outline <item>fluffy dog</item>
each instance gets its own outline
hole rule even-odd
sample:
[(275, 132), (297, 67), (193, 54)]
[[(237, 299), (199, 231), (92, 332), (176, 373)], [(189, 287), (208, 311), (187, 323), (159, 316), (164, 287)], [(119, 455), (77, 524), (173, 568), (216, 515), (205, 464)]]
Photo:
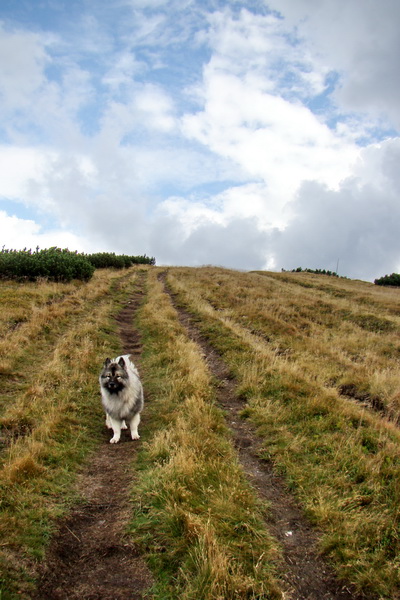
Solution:
[(139, 439), (138, 428), (140, 420), (140, 412), (142, 411), (144, 402), (143, 390), (138, 371), (131, 360), (129, 355), (122, 355), (112, 360), (108, 357), (105, 361), (99, 378), (102, 404), (106, 413), (106, 426), (114, 431), (110, 443), (118, 443), (121, 433), (121, 429), (127, 429), (126, 421), (129, 425), (132, 439), (134, 440)]

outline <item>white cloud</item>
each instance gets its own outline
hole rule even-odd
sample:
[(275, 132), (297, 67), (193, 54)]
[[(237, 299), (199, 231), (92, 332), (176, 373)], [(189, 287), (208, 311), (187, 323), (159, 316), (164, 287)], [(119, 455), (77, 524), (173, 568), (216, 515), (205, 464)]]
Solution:
[(185, 239), (191, 235), (195, 230), (207, 224), (218, 225), (226, 227), (232, 222), (242, 219), (247, 220), (255, 219), (253, 223), (257, 223), (257, 231), (267, 231), (274, 227), (281, 227), (287, 222), (282, 217), (282, 212), (279, 208), (275, 210), (268, 201), (268, 190), (264, 183), (251, 183), (231, 187), (218, 194), (212, 195), (208, 200), (192, 198), (172, 197), (159, 204), (159, 213), (174, 218), (183, 226)]
[(211, 62), (204, 71), (204, 111), (187, 115), (182, 120), (183, 132), (189, 137), (201, 142), (216, 154), (232, 160), (246, 172), (249, 178), (261, 179), (268, 189), (269, 201), (282, 207), (289, 201), (303, 180), (315, 179), (334, 187), (349, 174), (359, 152), (354, 143), (332, 131), (304, 106), (269, 93), (265, 89), (263, 80), (254, 78), (250, 80), (220, 72)]
[(138, 117), (148, 128), (163, 132), (170, 132), (175, 126), (175, 120), (173, 115), (174, 111), (174, 105), (172, 99), (160, 88), (152, 84), (147, 84), (140, 89), (136, 94), (135, 99), (135, 103), (138, 113)]
[(173, 219), (179, 224), (182, 230), (180, 241), (185, 240), (197, 229), (205, 224), (218, 224), (222, 225), (225, 221), (224, 216), (221, 211), (221, 207), (214, 199), (210, 205), (203, 201), (200, 202), (179, 197), (171, 197), (160, 204), (157, 211), (166, 218)]
[(100, 123), (100, 129), (97, 136), (98, 143), (104, 143), (116, 149), (122, 144), (130, 144), (135, 143), (136, 139), (140, 139), (144, 131), (149, 134), (167, 134), (172, 132), (176, 126), (173, 101), (161, 87), (153, 84), (137, 84), (131, 83), (129, 92), (123, 100), (110, 100), (104, 110)]
[(293, 219), (284, 231), (275, 233), (271, 242), (277, 267), (294, 268), (298, 266), (336, 270), (337, 260), (340, 265), (340, 273), (349, 276), (372, 280), (389, 272), (398, 271), (400, 264), (400, 252), (398, 230), (398, 225), (400, 218), (400, 205), (398, 201), (400, 189), (400, 174), (397, 168), (400, 158), (400, 140), (396, 139), (367, 149), (362, 152), (359, 163), (353, 177), (343, 181), (339, 189), (334, 191), (317, 182), (304, 183), (293, 203)]
[(340, 86), (336, 94), (337, 100), (348, 110), (367, 110), (376, 116), (383, 115), (389, 116), (397, 128), (400, 126), (400, 67), (398, 59), (400, 51), (400, 38), (398, 34), (398, 26), (400, 19), (400, 5), (397, 0), (383, 0), (379, 3), (362, 0), (352, 0), (340, 4), (335, 0), (269, 0), (268, 5), (282, 13), (288, 25), (296, 28), (303, 41), (318, 60), (341, 75)]
[(259, 230), (256, 219), (237, 218), (224, 225), (215, 222), (205, 221), (201, 222), (198, 227), (189, 232), (185, 228), (184, 223), (169, 216), (160, 216), (154, 223), (150, 235), (150, 242), (159, 264), (192, 265), (197, 266), (207, 264), (220, 265), (240, 269), (261, 268), (265, 265), (265, 257), (268, 245), (268, 239), (265, 233)]
[[(66, 204), (57, 207), (58, 192), (63, 190), (66, 181), (72, 172), (76, 183), (88, 187), (96, 187), (97, 175), (97, 169), (91, 157), (77, 153), (72, 157), (67, 154), (58, 153), (48, 148), (30, 147), (32, 148), (0, 145), (0, 170), (2, 174), (0, 181), (0, 198), (15, 201), (33, 207), (41, 212), (60, 217), (69, 204), (82, 203), (82, 197), (64, 197)], [(51, 193), (53, 188), (55, 193)]]
[(111, 88), (113, 92), (118, 92), (122, 87), (126, 87), (130, 88), (135, 76), (145, 70), (146, 70), (146, 64), (137, 60), (132, 52), (128, 51), (124, 51), (115, 56), (110, 69), (105, 74), (102, 79), (103, 83)]
[(42, 38), (37, 34), (19, 31), (6, 31), (0, 24), (0, 94), (2, 110), (11, 111), (28, 108), (30, 104), (32, 95), (36, 94), (45, 82), (43, 71), (49, 61)]
[[(68, 58), (57, 56), (57, 52), (61, 52), (62, 44), (56, 35), (32, 33), (21, 29), (7, 30), (1, 28), (0, 33), (0, 114), (2, 118), (2, 128), (7, 140), (19, 146), (24, 145), (28, 146), (33, 143), (42, 145), (46, 143), (62, 146), (78, 147), (82, 142), (78, 120), (79, 111), (95, 98), (90, 73)], [(56, 52), (56, 57), (52, 57), (52, 51)]]
[(293, 92), (299, 97), (316, 95), (322, 93), (326, 87), (325, 78), (329, 71), (327, 67), (312, 54), (308, 48), (300, 43), (295, 30), (283, 20), (272, 14), (265, 15), (255, 14), (244, 8), (236, 15), (230, 8), (215, 12), (209, 17), (210, 27), (208, 34), (208, 41), (213, 50), (213, 60), (216, 68), (247, 79), (254, 76), (263, 79), (264, 90), (293, 97)]
[(27, 199), (27, 194), (30, 182), (35, 181), (39, 183), (43, 183), (46, 166), (50, 155), (34, 148), (0, 145), (0, 170), (1, 174), (0, 181), (0, 197), (3, 197), (14, 200)]
[[(19, 217), (27, 205), (38, 222), (21, 220), (21, 231), (44, 238), (46, 222), (56, 223), (50, 235), (70, 235), (71, 244), (85, 244), (96, 249), (155, 255), (160, 262), (214, 263), (245, 268), (308, 266), (335, 268), (338, 257), (346, 272), (372, 278), (399, 260), (393, 223), (397, 217), (399, 140), (392, 130), (392, 140), (381, 142), (389, 135), (382, 127), (383, 121), (398, 123), (398, 7), (394, 0), (383, 0), (380, 5), (362, 0), (351, 0), (339, 8), (335, 0), (272, 0), (266, 4), (282, 14), (257, 11), (244, 3), (148, 0), (121, 0), (104, 5), (92, 2), (77, 10), (74, 26), (45, 31), (42, 23), (9, 25), (0, 30), (0, 109), (4, 138), (0, 150), (0, 197), (19, 203)], [(3, 215), (0, 225), (2, 233), (9, 224)], [(58, 10), (70, 10), (61, 0)]]
[(56, 229), (51, 231), (44, 232), (39, 224), (32, 220), (18, 218), (14, 215), (10, 216), (0, 209), (0, 221), (1, 245), (8, 249), (13, 249), (20, 250), (26, 248), (34, 249), (38, 246), (41, 248), (47, 248), (55, 246), (65, 248), (75, 249), (74, 250), (91, 252), (90, 244), (86, 243), (77, 236), (70, 232)]

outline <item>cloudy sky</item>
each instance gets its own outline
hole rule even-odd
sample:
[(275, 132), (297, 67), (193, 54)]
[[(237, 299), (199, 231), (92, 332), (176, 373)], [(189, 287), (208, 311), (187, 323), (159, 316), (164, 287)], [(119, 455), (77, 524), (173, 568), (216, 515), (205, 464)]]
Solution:
[(326, 268), (347, 276), (369, 280), (400, 269), (400, 1), (394, 0), (0, 0), (0, 244), (10, 248), (61, 246), (86, 252), (107, 251), (155, 256), (158, 264), (189, 265), (214, 264), (241, 269)]

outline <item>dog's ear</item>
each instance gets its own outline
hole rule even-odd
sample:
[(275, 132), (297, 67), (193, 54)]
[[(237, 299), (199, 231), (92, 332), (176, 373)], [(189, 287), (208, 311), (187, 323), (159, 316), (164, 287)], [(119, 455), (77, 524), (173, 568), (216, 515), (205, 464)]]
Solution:
[(111, 359), (107, 357), (104, 363), (104, 364), (105, 369), (107, 367), (111, 364)]
[(118, 364), (123, 368), (125, 368), (126, 364), (125, 365), (125, 361), (123, 357), (122, 356), (119, 360)]

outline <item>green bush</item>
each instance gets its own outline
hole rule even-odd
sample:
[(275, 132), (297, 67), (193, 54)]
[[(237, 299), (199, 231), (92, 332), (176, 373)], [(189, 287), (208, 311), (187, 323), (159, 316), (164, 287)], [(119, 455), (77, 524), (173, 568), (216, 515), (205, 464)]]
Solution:
[(96, 268), (125, 268), (137, 264), (155, 264), (155, 259), (145, 255), (137, 256), (118, 255), (106, 252), (87, 255), (76, 251), (54, 247), (41, 250), (37, 247), (35, 251), (29, 249), (19, 250), (7, 249), (3, 248), (0, 252), (0, 278), (27, 280), (35, 280), (42, 277), (50, 280), (67, 282), (73, 279), (90, 280)]
[(125, 262), (122, 257), (123, 256), (118, 256), (113, 253), (105, 252), (100, 253), (90, 254), (87, 257), (87, 258), (95, 268), (125, 268)]
[(95, 268), (83, 254), (55, 247), (41, 250), (38, 247), (33, 253), (31, 249), (17, 250), (8, 250), (3, 248), (0, 253), (0, 277), (4, 278), (36, 280), (41, 277), (51, 280), (68, 282), (74, 279), (89, 280), (92, 276)]
[(380, 278), (376, 279), (375, 279), (374, 283), (377, 285), (398, 286), (400, 286), (400, 274), (393, 273), (390, 275), (386, 275)]
[(87, 255), (88, 260), (97, 268), (124, 268), (132, 266), (134, 264), (146, 264), (155, 265), (155, 258), (151, 258), (144, 255), (139, 256), (117, 255), (114, 253), (104, 252)]
[[(314, 269), (298, 267), (299, 268), (293, 269), (292, 268), (291, 272), (301, 272), (317, 274), (321, 274), (335, 277), (339, 277), (337, 273), (329, 270), (321, 269)], [(283, 270), (282, 268), (282, 272), (285, 272), (284, 268)]]

